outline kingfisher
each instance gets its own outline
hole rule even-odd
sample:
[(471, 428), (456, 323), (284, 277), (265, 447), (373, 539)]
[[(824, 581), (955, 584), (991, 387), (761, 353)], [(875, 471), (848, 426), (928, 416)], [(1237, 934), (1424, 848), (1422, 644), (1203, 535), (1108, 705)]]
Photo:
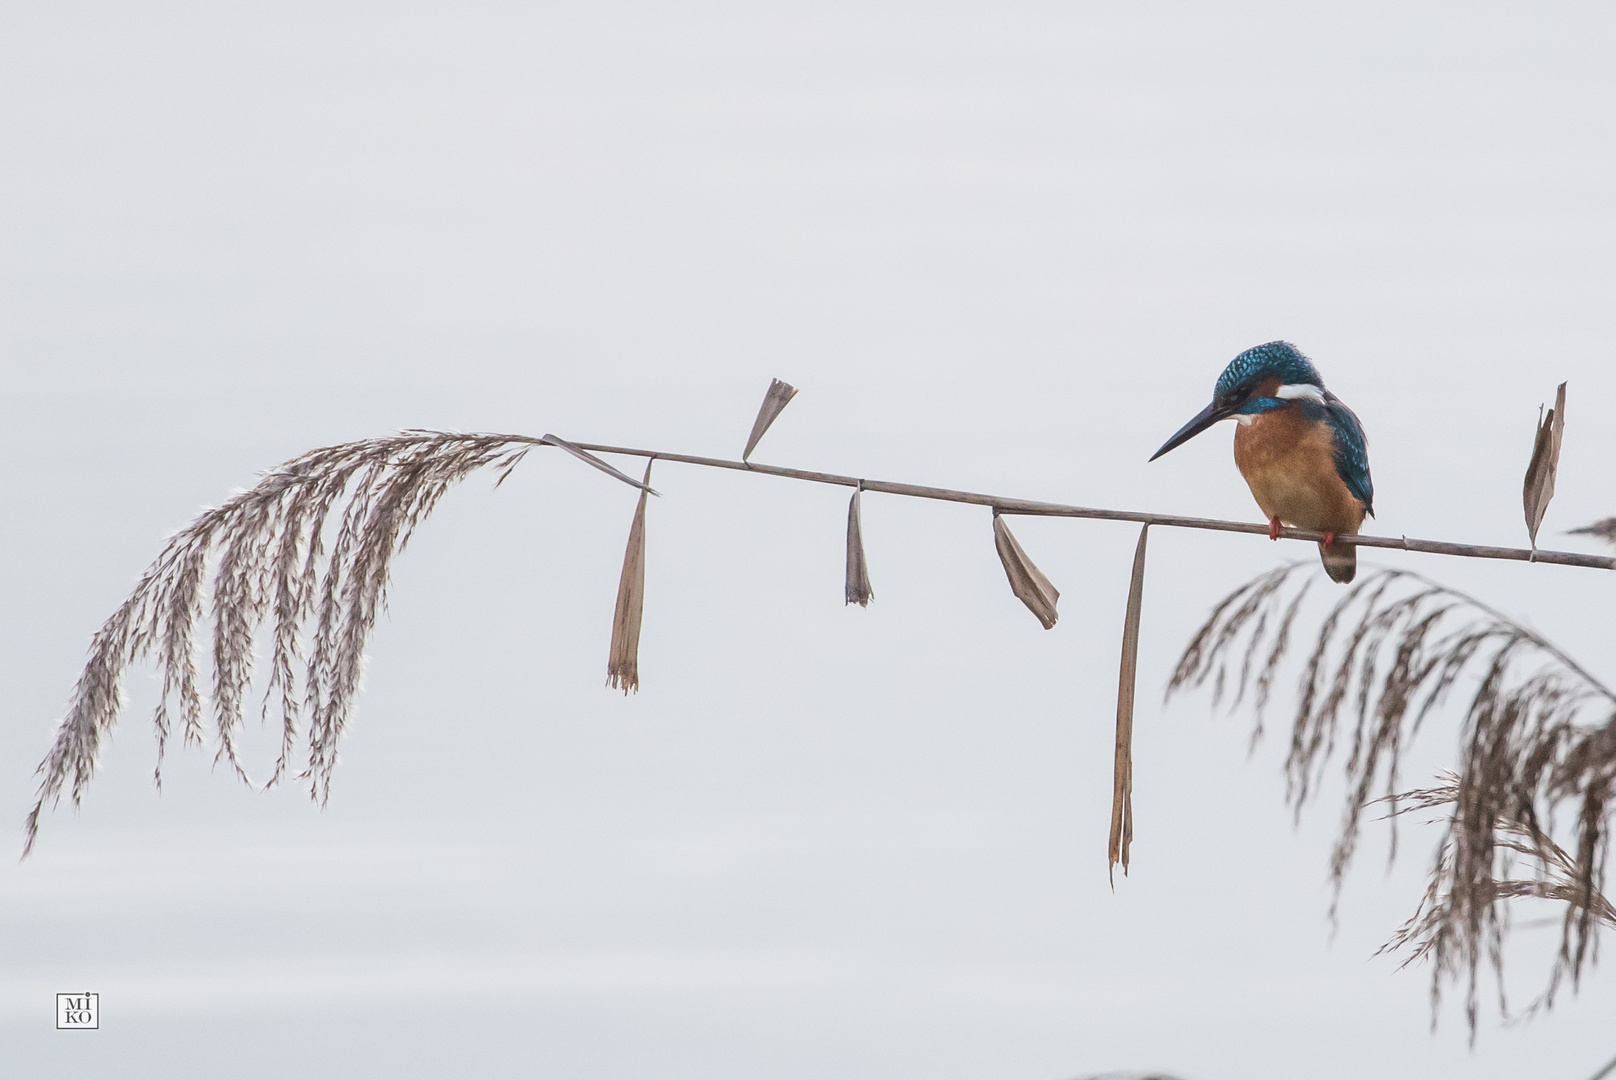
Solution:
[(1352, 582), (1356, 571), (1356, 546), (1336, 543), (1336, 535), (1357, 533), (1365, 516), (1373, 516), (1373, 487), (1368, 465), (1366, 436), (1355, 413), (1326, 389), (1312, 362), (1289, 342), (1275, 341), (1246, 350), (1231, 361), (1216, 382), (1211, 403), (1163, 444), (1149, 460), (1155, 460), (1220, 420), (1232, 418), (1238, 423), (1234, 438), (1234, 459), (1262, 512), (1268, 517), (1270, 539), (1277, 540), (1282, 525), (1321, 532), (1325, 536), (1319, 547), (1324, 568), (1334, 582)]

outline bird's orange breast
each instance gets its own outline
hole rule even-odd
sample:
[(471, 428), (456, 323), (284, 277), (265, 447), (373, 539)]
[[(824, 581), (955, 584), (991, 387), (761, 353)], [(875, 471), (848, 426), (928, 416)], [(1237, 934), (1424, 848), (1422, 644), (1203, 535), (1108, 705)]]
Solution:
[(1293, 527), (1339, 533), (1357, 533), (1364, 516), (1364, 505), (1353, 495), (1335, 469), (1333, 437), (1327, 424), (1311, 424), (1302, 417), (1300, 408), (1294, 405), (1256, 416), (1251, 423), (1238, 426), (1234, 441), (1235, 462), (1263, 513)]

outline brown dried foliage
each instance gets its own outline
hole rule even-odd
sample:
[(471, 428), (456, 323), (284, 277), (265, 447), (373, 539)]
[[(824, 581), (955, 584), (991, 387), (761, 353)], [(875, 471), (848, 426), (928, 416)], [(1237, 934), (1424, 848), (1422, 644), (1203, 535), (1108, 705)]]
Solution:
[[(237, 753), (237, 739), (256, 664), (255, 637), (268, 626), (269, 677), (261, 708), (261, 717), (279, 716), (282, 748), (266, 786), (282, 781), (291, 765), (302, 718), (307, 715), (307, 762), (297, 779), (308, 781), (313, 799), (326, 801), (337, 748), (358, 691), (366, 643), (384, 605), (391, 563), (450, 486), (485, 466), (499, 469), (496, 487), (539, 440), (521, 436), (408, 431), (392, 436), (315, 449), (265, 474), (256, 485), (201, 515), (169, 540), (129, 597), (97, 632), (50, 751), (41, 764), (37, 800), (26, 820), (25, 854), (33, 847), (43, 807), (57, 803), (66, 788), (76, 806), (95, 770), (98, 750), (122, 711), (124, 671), (139, 660), (155, 659), (163, 675), (162, 695), (153, 717), (158, 743), (157, 780), (160, 786), (163, 753), (176, 720), (185, 743), (204, 742), (204, 697), (210, 707), (217, 758), (250, 783)], [(212, 686), (205, 696), (195, 654), (197, 631), (212, 618)]]
[(1523, 485), (1523, 507), (1531, 545), (1536, 549), (1536, 537), (1548, 505), (1554, 496), (1557, 471), (1565, 425), (1566, 383), (1562, 382), (1557, 389), (1556, 405), (1540, 418), (1533, 448)]
[(996, 509), (993, 515), (995, 545), (1013, 594), (1021, 600), (1047, 630), (1053, 628), (1058, 618), (1057, 606), (1060, 593), (1026, 554), (1000, 514)]
[(645, 540), (647, 496), (651, 491), (649, 483), (653, 461), (647, 461), (642, 489), (631, 524), (617, 593), (608, 659), (607, 687), (622, 690), (624, 694), (637, 693), (639, 686), (637, 661), (645, 592)]
[(1149, 524), (1141, 526), (1134, 557), (1125, 617), (1120, 665), (1115, 738), (1113, 799), (1108, 850), (1108, 879), (1114, 887), (1114, 868), (1119, 861), (1127, 876), (1133, 827), (1131, 800), (1132, 772), (1132, 742), (1138, 651)]
[(862, 538), (861, 505), (862, 487), (857, 487), (850, 499), (847, 523), (846, 542), (845, 586), (844, 590), (845, 604), (867, 607), (873, 597), (873, 589), (870, 582), (866, 557)]
[[(1564, 904), (1560, 942), (1545, 992), (1532, 1007), (1548, 1006), (1567, 975), (1575, 988), (1586, 965), (1596, 960), (1599, 926), (1616, 924), (1602, 890), (1608, 854), (1612, 786), (1616, 781), (1616, 695), (1552, 643), (1476, 599), (1407, 571), (1379, 570), (1355, 583), (1324, 617), (1300, 675), (1285, 767), (1289, 801), (1299, 815), (1340, 742), (1350, 736), (1344, 766), (1347, 792), (1340, 831), (1330, 860), (1337, 901), (1358, 842), (1365, 808), (1383, 802), (1392, 821), (1392, 858), (1396, 853), (1396, 818), (1407, 811), (1447, 807), (1446, 827), (1421, 906), (1385, 947), (1432, 963), (1433, 1023), (1445, 985), (1464, 981), (1467, 1018), (1473, 1037), (1477, 1022), (1479, 974), (1485, 966), (1497, 980), (1500, 1011), (1507, 1011), (1503, 993), (1504, 945), (1510, 929), (1508, 900), (1529, 896)], [(1259, 576), (1223, 598), (1186, 648), (1169, 683), (1168, 694), (1212, 681), (1215, 705), (1234, 687), (1233, 706), (1253, 692), (1256, 741), (1312, 575), (1298, 562)], [(1463, 676), (1475, 682), (1460, 734), (1458, 771), (1433, 789), (1399, 793), (1402, 752), (1432, 711), (1442, 706)], [(1555, 843), (1556, 822), (1570, 819), (1568, 848)], [(1514, 874), (1513, 864), (1523, 859), (1533, 867), (1529, 876)]]
[(762, 403), (742, 455), (743, 463), (749, 459), (750, 454), (777, 417), (796, 395), (799, 389), (778, 379), (771, 379), (771, 384)]

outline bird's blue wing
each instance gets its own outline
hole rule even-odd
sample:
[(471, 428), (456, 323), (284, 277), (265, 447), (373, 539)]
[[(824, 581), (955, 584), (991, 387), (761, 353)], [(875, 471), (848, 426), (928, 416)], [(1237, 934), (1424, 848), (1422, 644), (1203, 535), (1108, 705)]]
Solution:
[(1367, 513), (1373, 517), (1373, 488), (1367, 453), (1367, 439), (1358, 419), (1351, 409), (1333, 395), (1326, 394), (1326, 401), (1323, 407), (1334, 436), (1334, 463), (1338, 474), (1353, 495), (1363, 503)]

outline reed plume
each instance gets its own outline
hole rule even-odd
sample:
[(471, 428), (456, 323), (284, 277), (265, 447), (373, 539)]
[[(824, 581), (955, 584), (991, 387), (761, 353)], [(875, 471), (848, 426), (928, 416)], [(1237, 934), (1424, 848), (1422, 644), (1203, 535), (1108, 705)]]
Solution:
[[(1467, 1020), (1474, 1038), (1480, 971), (1492, 970), (1503, 1012), (1504, 943), (1510, 931), (1507, 902), (1531, 896), (1564, 904), (1560, 943), (1541, 1005), (1551, 1005), (1556, 990), (1568, 975), (1574, 987), (1597, 952), (1598, 928), (1616, 923), (1602, 890), (1609, 848), (1610, 797), (1616, 778), (1616, 695), (1562, 650), (1533, 631), (1468, 595), (1407, 571), (1378, 570), (1348, 589), (1322, 620), (1299, 678), (1286, 768), (1288, 800), (1298, 816), (1340, 743), (1345, 743), (1346, 800), (1329, 870), (1337, 899), (1356, 849), (1365, 809), (1382, 802), (1392, 820), (1392, 858), (1396, 853), (1396, 818), (1413, 809), (1446, 808), (1446, 827), (1420, 908), (1385, 946), (1432, 962), (1433, 1021), (1446, 984), (1464, 981)], [(1233, 691), (1233, 706), (1252, 693), (1256, 740), (1313, 574), (1296, 562), (1256, 577), (1221, 600), (1181, 655), (1167, 694), (1212, 682), (1215, 705)], [(1462, 721), (1458, 770), (1435, 787), (1403, 793), (1399, 769), (1405, 747), (1466, 674), (1476, 682)], [(1569, 817), (1569, 845), (1562, 849), (1552, 834)], [(1533, 866), (1525, 878), (1510, 869), (1521, 858)]]
[(260, 715), (280, 719), (281, 747), (267, 786), (280, 782), (292, 765), (301, 720), (307, 712), (307, 761), (297, 778), (308, 782), (312, 799), (327, 800), (337, 745), (355, 704), (367, 641), (385, 602), (391, 564), (449, 487), (480, 468), (498, 469), (496, 487), (540, 440), (521, 436), (414, 431), (312, 450), (264, 474), (257, 484), (204, 513), (169, 539), (130, 595), (93, 637), (88, 661), (70, 696), (52, 748), (40, 766), (37, 799), (25, 821), (27, 854), (36, 839), (41, 811), (67, 791), (76, 806), (94, 773), (99, 749), (122, 711), (124, 671), (135, 662), (154, 658), (162, 673), (162, 695), (153, 716), (158, 746), (157, 782), (160, 786), (163, 754), (176, 723), (184, 743), (204, 743), (204, 692), (195, 654), (197, 632), (212, 619), (210, 708), (216, 756), (249, 783), (236, 746), (255, 666), (255, 636), (268, 625), (268, 680)]

